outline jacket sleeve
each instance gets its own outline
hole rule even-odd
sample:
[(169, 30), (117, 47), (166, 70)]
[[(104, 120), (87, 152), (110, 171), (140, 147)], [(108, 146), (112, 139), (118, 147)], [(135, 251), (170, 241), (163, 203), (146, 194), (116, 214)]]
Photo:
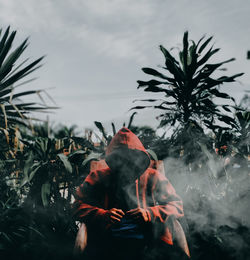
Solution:
[(167, 218), (170, 216), (177, 218), (183, 217), (184, 215), (183, 208), (183, 204), (181, 198), (176, 194), (175, 190), (172, 185), (166, 177), (158, 172), (156, 172), (153, 176), (153, 184), (151, 190), (152, 200), (153, 202), (153, 206), (149, 207), (148, 208), (149, 219), (153, 222), (157, 221), (158, 222), (166, 222)]
[(89, 174), (86, 178), (84, 182), (78, 187), (77, 187), (75, 195), (75, 200), (73, 204), (73, 212), (75, 219), (86, 224), (94, 224), (99, 223), (104, 221), (107, 210), (103, 209), (102, 206), (103, 190), (100, 184), (100, 178), (98, 172), (94, 171)]

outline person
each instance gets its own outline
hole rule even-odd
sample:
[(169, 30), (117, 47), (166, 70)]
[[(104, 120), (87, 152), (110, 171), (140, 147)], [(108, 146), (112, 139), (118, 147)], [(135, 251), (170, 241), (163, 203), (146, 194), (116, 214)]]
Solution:
[(73, 207), (75, 219), (85, 224), (85, 232), (87, 232), (87, 245), (83, 253), (86, 259), (166, 259), (183, 259), (189, 257), (189, 252), (186, 240), (185, 235), (178, 219), (184, 217), (182, 201), (169, 181), (165, 176), (158, 171), (149, 167), (150, 163), (150, 157), (138, 137), (128, 129), (123, 127), (112, 139), (106, 151), (105, 161), (108, 167), (100, 169), (90, 172), (83, 183), (76, 189), (75, 200)]

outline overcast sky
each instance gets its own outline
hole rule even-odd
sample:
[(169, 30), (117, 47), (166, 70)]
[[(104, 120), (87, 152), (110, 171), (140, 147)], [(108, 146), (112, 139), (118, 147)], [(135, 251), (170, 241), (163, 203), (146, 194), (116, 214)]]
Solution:
[[(158, 46), (161, 44), (168, 48), (181, 45), (183, 32), (189, 29), (190, 39), (197, 40), (205, 34), (214, 36), (215, 46), (221, 48), (215, 59), (219, 61), (235, 57), (236, 61), (227, 66), (229, 74), (245, 72), (244, 76), (239, 80), (243, 83), (226, 87), (230, 94), (239, 99), (243, 96), (244, 90), (249, 89), (250, 81), (250, 60), (246, 60), (246, 53), (250, 48), (250, 0), (180, 0), (176, 1), (166, 0), (34, 0), (0, 0), (0, 21), (1, 27), (5, 28), (10, 24), (12, 29), (18, 31), (17, 43), (29, 36), (30, 45), (24, 54), (24, 58), (29, 57), (34, 59), (46, 54), (44, 65), (36, 74), (40, 78), (28, 85), (30, 89), (38, 88), (53, 89), (47, 90), (61, 108), (50, 116), (51, 120), (69, 125), (76, 124), (82, 127), (92, 126), (93, 121), (109, 122), (114, 121), (119, 128), (123, 120), (128, 121), (133, 100), (138, 98), (145, 97), (144, 91), (136, 90), (138, 79), (147, 79), (140, 67), (150, 67), (157, 68), (164, 60)], [(138, 113), (137, 123), (156, 125), (152, 109)]]

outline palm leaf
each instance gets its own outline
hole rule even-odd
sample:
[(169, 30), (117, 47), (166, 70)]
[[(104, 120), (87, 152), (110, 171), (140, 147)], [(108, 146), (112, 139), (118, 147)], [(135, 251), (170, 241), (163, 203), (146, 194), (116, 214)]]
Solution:
[(188, 58), (188, 34), (187, 30), (184, 34), (183, 39), (183, 53), (182, 51), (183, 55), (183, 69), (186, 74), (187, 71), (187, 66), (188, 66), (187, 62)]
[(211, 47), (205, 52), (213, 37), (206, 39), (204, 35), (197, 44), (193, 41), (189, 47), (188, 32), (185, 32), (183, 36), (183, 47), (179, 54), (180, 62), (176, 60), (174, 56), (160, 44), (160, 49), (165, 58), (165, 67), (162, 68), (172, 75), (168, 76), (156, 70), (149, 68), (142, 68), (143, 72), (157, 78), (163, 79), (163, 81), (159, 80), (151, 79), (147, 81), (138, 81), (138, 88), (143, 88), (144, 92), (163, 93), (164, 98), (160, 99), (150, 98), (138, 100), (153, 103), (159, 101), (163, 101), (159, 105), (149, 106), (136, 106), (131, 109), (136, 109), (153, 108), (167, 111), (161, 116), (161, 125), (169, 124), (174, 125), (176, 121), (183, 125), (187, 125), (191, 121), (199, 125), (196, 121), (203, 122), (206, 126), (205, 119), (213, 120), (218, 119), (224, 122), (230, 126), (234, 124), (233, 119), (224, 116), (223, 112), (231, 113), (231, 107), (218, 105), (214, 101), (215, 97), (234, 100), (230, 95), (219, 91), (219, 86), (224, 83), (236, 81), (234, 80), (244, 74), (240, 73), (230, 76), (223, 76), (216, 78), (212, 78), (211, 75), (218, 70), (222, 65), (235, 60), (234, 58), (217, 63), (208, 63), (209, 59), (221, 49)]
[[(206, 47), (210, 41), (211, 41), (213, 37), (209, 37), (201, 46), (198, 50), (199, 55), (201, 52), (202, 54), (202, 52)], [(204, 37), (202, 37), (200, 41), (198, 42), (197, 47), (201, 41), (202, 40), (203, 40)]]
[[(5, 113), (3, 113), (3, 109), (0, 112), (0, 122), (6, 122), (6, 118), (9, 125), (13, 124), (20, 123), (24, 125), (28, 125), (23, 120), (29, 120), (25, 114), (34, 111), (45, 111), (50, 108), (45, 105), (39, 106), (38, 102), (30, 103), (24, 103), (20, 98), (34, 94), (40, 95), (39, 94), (41, 90), (21, 91), (18, 93), (14, 93), (15, 88), (31, 82), (35, 79), (25, 78), (42, 66), (41, 63), (44, 57), (39, 58), (27, 64), (28, 59), (26, 59), (17, 65), (16, 64), (19, 60), (24, 51), (28, 45), (28, 39), (26, 39), (14, 49), (12, 51), (12, 46), (14, 42), (16, 35), (16, 31), (11, 31), (9, 26), (5, 31), (3, 35), (0, 34), (0, 103), (2, 109), (4, 105)], [(21, 79), (25, 79), (18, 85), (17, 86), (17, 82), (21, 80)]]
[(134, 117), (137, 113), (138, 112), (134, 112), (130, 117), (128, 125), (128, 129), (130, 129), (132, 125), (132, 123), (134, 119)]
[[(153, 69), (149, 68), (142, 68), (142, 71), (147, 74), (161, 78), (169, 81), (172, 82), (174, 81), (174, 79), (166, 76), (163, 74)], [(140, 81), (137, 83), (142, 82), (144, 81)]]

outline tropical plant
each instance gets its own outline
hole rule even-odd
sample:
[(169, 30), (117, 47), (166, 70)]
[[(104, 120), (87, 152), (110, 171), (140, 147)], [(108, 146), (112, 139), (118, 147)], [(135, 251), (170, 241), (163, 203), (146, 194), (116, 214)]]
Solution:
[(203, 36), (197, 43), (188, 40), (188, 32), (185, 32), (183, 39), (183, 48), (179, 53), (179, 61), (166, 49), (161, 44), (160, 49), (165, 58), (165, 66), (161, 67), (168, 74), (164, 74), (152, 68), (142, 68), (143, 72), (160, 80), (152, 79), (148, 81), (138, 81), (138, 88), (143, 88), (145, 92), (164, 93), (163, 99), (152, 99), (140, 100), (156, 104), (147, 106), (136, 106), (131, 109), (143, 109), (147, 107), (151, 107), (164, 111), (158, 117), (160, 120), (160, 126), (170, 125), (174, 126), (178, 123), (184, 127), (193, 121), (211, 128), (218, 127), (215, 125), (216, 119), (230, 126), (235, 126), (235, 122), (233, 118), (227, 114), (231, 112), (230, 104), (219, 105), (215, 103), (214, 98), (220, 98), (224, 100), (229, 100), (234, 101), (233, 97), (226, 93), (221, 92), (219, 88), (222, 84), (235, 81), (235, 79), (244, 74), (240, 73), (230, 76), (224, 76), (217, 77), (213, 76), (219, 69), (222, 65), (234, 60), (234, 58), (218, 63), (208, 63), (210, 58), (219, 51), (219, 48), (210, 47), (208, 51), (204, 52), (211, 41), (212, 37), (205, 40)]
[(6, 129), (8, 125), (9, 126), (17, 124), (23, 124), (27, 125), (32, 117), (28, 116), (30, 112), (41, 111), (48, 108), (48, 106), (34, 102), (23, 102), (20, 98), (34, 94), (41, 96), (40, 94), (42, 90), (17, 91), (19, 87), (34, 80), (36, 78), (26, 78), (36, 70), (41, 67), (41, 62), (44, 57), (41, 57), (35, 60), (28, 64), (28, 59), (21, 61), (17, 64), (28, 45), (28, 39), (25, 39), (19, 46), (12, 50), (12, 46), (14, 42), (16, 35), (16, 31), (10, 31), (10, 26), (4, 32), (0, 28), (0, 126)]
[[(59, 185), (63, 184), (66, 180), (70, 181), (70, 175), (72, 172), (72, 167), (67, 157), (62, 153), (63, 147), (58, 148), (56, 139), (44, 138), (38, 137), (34, 143), (30, 143), (26, 142), (27, 148), (26, 159), (23, 172), (23, 178), (21, 186), (27, 185), (31, 187), (28, 194), (34, 204), (33, 206), (48, 206), (52, 198), (55, 202), (60, 196), (60, 187), (65, 188)], [(67, 184), (67, 188), (69, 188), (68, 183)], [(70, 197), (70, 194), (67, 195)]]
[(1, 168), (1, 180), (0, 211), (0, 257), (3, 259), (12, 259), (12, 254), (17, 251), (20, 253), (25, 246), (31, 246), (31, 237), (34, 239), (44, 239), (43, 235), (37, 230), (37, 227), (30, 217), (29, 212), (20, 206), (20, 196), (15, 189), (6, 183), (11, 180), (9, 180), (3, 176)]

